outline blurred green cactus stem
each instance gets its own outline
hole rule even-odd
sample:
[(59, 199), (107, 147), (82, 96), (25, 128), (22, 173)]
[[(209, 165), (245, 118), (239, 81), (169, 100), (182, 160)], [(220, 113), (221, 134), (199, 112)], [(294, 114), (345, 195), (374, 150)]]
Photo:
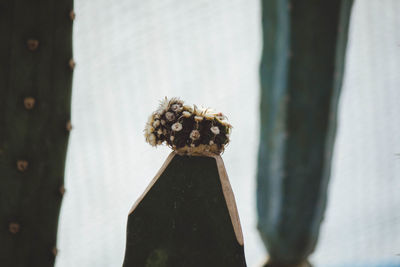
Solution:
[(352, 4), (352, 0), (336, 0), (328, 1), (262, 0), (263, 51), (260, 69), (261, 85), (261, 127), (258, 163), (257, 192), (258, 228), (269, 254), (270, 262), (265, 266), (298, 266), (306, 263), (308, 257), (315, 249), (321, 224), (326, 206), (327, 192), (336, 127), (337, 107), (343, 74), (349, 22)]
[(45, 0), (41, 1), (21, 0), (3, 0), (0, 5), (0, 123), (0, 266), (15, 267), (46, 267), (53, 266), (57, 253), (57, 231), (60, 206), (64, 191), (64, 170), (68, 139), (71, 128), (70, 109), (73, 68), (75, 64), (72, 58), (72, 28), (75, 15), (72, 0)]

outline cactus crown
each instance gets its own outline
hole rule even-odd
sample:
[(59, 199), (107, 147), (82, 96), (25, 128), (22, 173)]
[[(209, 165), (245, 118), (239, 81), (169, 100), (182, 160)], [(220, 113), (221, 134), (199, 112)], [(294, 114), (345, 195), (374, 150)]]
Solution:
[(166, 99), (161, 101), (159, 108), (149, 117), (145, 127), (145, 134), (146, 140), (150, 145), (155, 146), (160, 145), (164, 143), (179, 153), (188, 154), (203, 154), (210, 153), (219, 154), (224, 151), (224, 147), (228, 144), (230, 134), (232, 127), (228, 122), (226, 116), (219, 112), (208, 109), (198, 108), (195, 104), (193, 107), (185, 105), (183, 101), (178, 98)]

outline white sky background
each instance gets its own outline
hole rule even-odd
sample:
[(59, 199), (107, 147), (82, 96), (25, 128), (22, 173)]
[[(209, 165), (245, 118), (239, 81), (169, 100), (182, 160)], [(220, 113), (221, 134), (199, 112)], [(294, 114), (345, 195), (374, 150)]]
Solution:
[[(259, 90), (258, 67), (261, 50), (260, 6), (258, 0), (170, 0), (156, 1), (120, 0), (116, 2), (101, 0), (75, 0), (76, 18), (74, 28), (74, 54), (77, 64), (74, 76), (72, 119), (74, 128), (71, 134), (66, 173), (66, 193), (61, 212), (58, 247), (60, 251), (56, 267), (98, 267), (121, 266), (124, 255), (127, 214), (130, 208), (154, 176), (170, 152), (169, 148), (153, 148), (144, 142), (143, 129), (147, 118), (164, 96), (179, 96), (189, 104), (204, 104), (226, 113), (234, 127), (231, 142), (223, 156), (236, 198), (244, 234), (247, 263), (249, 267), (258, 266), (265, 258), (265, 251), (256, 231), (255, 192), (255, 177), (258, 137), (258, 100)], [(326, 221), (322, 228), (321, 241), (312, 259), (319, 266), (340, 266), (356, 262), (372, 264), (391, 262), (400, 264), (400, 218), (399, 214), (400, 198), (400, 155), (399, 129), (400, 99), (400, 2), (395, 0), (375, 1), (356, 1), (352, 23), (346, 78), (340, 105), (340, 121)]]
[(328, 207), (325, 222), (322, 226), (321, 237), (314, 260), (330, 266), (362, 266), (400, 266), (400, 1), (394, 0), (388, 1), (356, 0), (353, 9), (348, 48), (346, 72), (340, 103), (339, 124), (334, 156)]

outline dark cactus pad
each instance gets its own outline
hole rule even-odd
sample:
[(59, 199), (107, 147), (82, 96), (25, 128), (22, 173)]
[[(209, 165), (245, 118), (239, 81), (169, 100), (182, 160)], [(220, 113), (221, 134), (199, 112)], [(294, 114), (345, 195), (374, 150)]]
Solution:
[(22, 0), (1, 0), (0, 5), (0, 154), (0, 267), (49, 267), (54, 265), (57, 252), (56, 244), (59, 213), (64, 191), (64, 171), (69, 133), (71, 129), (70, 116), (71, 93), (74, 62), (72, 56), (73, 0), (44, 0), (40, 1)]
[(126, 253), (123, 267), (158, 266), (169, 266), (173, 267), (186, 266), (213, 266), (226, 267), (246, 266), (244, 254), (243, 239), (238, 215), (234, 198), (222, 160), (220, 156), (181, 156), (172, 152), (161, 169), (151, 183), (146, 191), (133, 207), (128, 219)]

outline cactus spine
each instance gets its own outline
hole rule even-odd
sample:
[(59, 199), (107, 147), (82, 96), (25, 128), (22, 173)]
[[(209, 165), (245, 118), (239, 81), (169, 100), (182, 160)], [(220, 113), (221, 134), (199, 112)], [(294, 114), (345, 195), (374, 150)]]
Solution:
[(70, 113), (72, 78), (74, 63), (72, 59), (72, 28), (74, 16), (72, 0), (55, 1), (51, 0), (36, 1), (24, 0), (5, 0), (0, 3), (0, 91), (0, 249), (0, 265), (14, 267), (33, 266), (53, 266), (57, 252), (56, 241), (59, 212), (64, 189), (64, 168), (69, 132), (71, 130)]
[(342, 82), (349, 20), (352, 4), (352, 0), (317, 1), (262, 0), (262, 17), (264, 46), (260, 70), (261, 82), (261, 137), (259, 151), (257, 182), (258, 227), (262, 238), (268, 250), (270, 257), (269, 266), (294, 266), (306, 263), (307, 257), (315, 249), (320, 225), (324, 214), (335, 130), (337, 102)]

